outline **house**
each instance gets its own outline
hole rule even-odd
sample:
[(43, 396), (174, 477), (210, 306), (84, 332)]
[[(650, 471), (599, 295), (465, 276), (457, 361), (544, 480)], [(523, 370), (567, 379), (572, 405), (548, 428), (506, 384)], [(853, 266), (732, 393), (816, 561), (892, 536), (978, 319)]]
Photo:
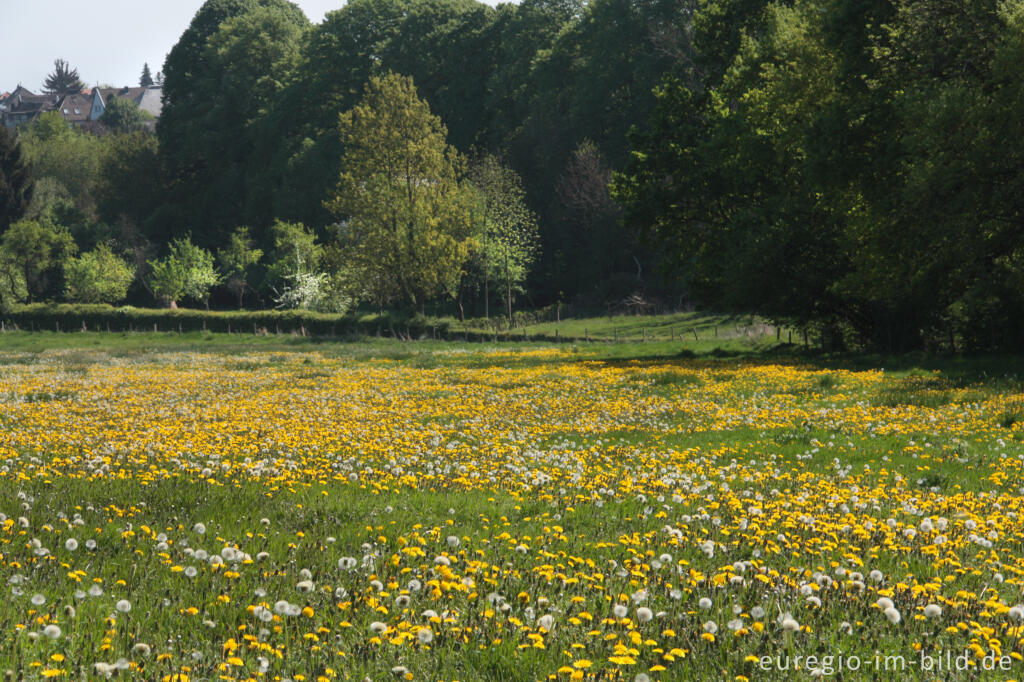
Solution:
[(28, 122), (39, 116), (43, 112), (53, 110), (59, 102), (60, 96), (51, 94), (37, 95), (20, 85), (3, 101), (4, 108), (0, 113), (3, 122), (8, 128), (13, 128), (20, 124)]
[(37, 95), (20, 85), (14, 91), (0, 98), (0, 121), (9, 128), (14, 128), (21, 124), (30, 122), (45, 112), (56, 111), (71, 125), (88, 127), (90, 123), (99, 119), (105, 110), (108, 103), (112, 97), (123, 97), (131, 99), (143, 110), (158, 118), (162, 109), (162, 89), (158, 86), (145, 87), (95, 88), (78, 93)]
[(162, 88), (158, 86), (150, 86), (148, 87), (95, 88), (93, 92), (91, 120), (97, 120), (103, 113), (111, 97), (121, 97), (131, 99), (138, 105), (140, 109), (150, 114), (155, 118), (159, 118), (162, 108)]
[(93, 104), (93, 99), (92, 95), (81, 93), (69, 94), (60, 96), (60, 100), (57, 104), (55, 108), (71, 125), (81, 125), (90, 120), (90, 117)]

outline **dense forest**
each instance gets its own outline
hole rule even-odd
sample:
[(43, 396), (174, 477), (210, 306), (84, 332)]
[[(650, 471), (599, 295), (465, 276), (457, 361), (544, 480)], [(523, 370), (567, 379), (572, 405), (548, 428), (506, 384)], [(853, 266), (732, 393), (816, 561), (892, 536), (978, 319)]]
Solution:
[(171, 304), (180, 299), (218, 307), (304, 307), (342, 311), (359, 305), (509, 317), (513, 305), (537, 307), (560, 301), (601, 309), (634, 294), (671, 304), (753, 313), (811, 328), (831, 347), (1017, 349), (1024, 341), (1023, 124), (1024, 2), (924, 0), (531, 0), (493, 7), (471, 0), (352, 0), (316, 26), (285, 0), (207, 0), (163, 64), (164, 108), (154, 135), (125, 124), (104, 137), (81, 133), (46, 115), (0, 145), (0, 291), (6, 302), (57, 299)]

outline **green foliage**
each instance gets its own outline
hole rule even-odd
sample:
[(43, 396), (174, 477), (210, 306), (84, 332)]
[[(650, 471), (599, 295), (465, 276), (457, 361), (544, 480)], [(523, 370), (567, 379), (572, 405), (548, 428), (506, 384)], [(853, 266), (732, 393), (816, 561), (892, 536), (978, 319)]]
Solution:
[(1016, 64), (1021, 57), (1021, 2), (1006, 3), (996, 12), (983, 2), (966, 2), (953, 7), (937, 0), (914, 3), (809, 0), (761, 5), (735, 0), (708, 2), (695, 17), (697, 45), (706, 47), (708, 85), (695, 89), (682, 78), (666, 79), (656, 94), (659, 103), (644, 130), (633, 136), (635, 149), (626, 172), (615, 177), (615, 196), (624, 204), (626, 221), (663, 249), (702, 304), (722, 309), (742, 309), (821, 328), (834, 346), (849, 341), (895, 350), (924, 346), (947, 348), (1018, 347), (1024, 336), (1024, 253), (1015, 237), (1021, 186), (1016, 169), (1021, 129), (1013, 112), (1024, 89)]
[[(95, 194), (99, 173), (99, 165), (104, 143), (101, 138), (71, 128), (58, 112), (46, 112), (37, 118), (20, 136), (24, 156), (32, 170), (33, 177), (37, 179), (50, 178), (64, 190), (74, 206), (87, 220), (96, 217), (96, 201)], [(36, 214), (46, 213), (47, 207), (43, 205)]]
[(154, 80), (152, 76), (150, 68), (148, 63), (144, 63), (143, 69), (140, 78), (139, 85), (142, 87), (148, 87), (154, 85)]
[(488, 293), (492, 285), (500, 290), (505, 301), (506, 316), (511, 324), (513, 295), (521, 292), (530, 268), (536, 257), (538, 248), (538, 228), (536, 216), (528, 207), (520, 178), (514, 171), (504, 166), (494, 157), (489, 155), (476, 160), (470, 167), (470, 181), (477, 192), (480, 205), (480, 219), (483, 224), (479, 234), (479, 244), (475, 251), (475, 259), (485, 290), (485, 317), (487, 312)]
[(172, 241), (168, 254), (165, 258), (149, 263), (151, 271), (146, 281), (154, 295), (170, 307), (176, 307), (176, 301), (183, 298), (188, 298), (206, 305), (211, 289), (219, 283), (220, 279), (215, 269), (213, 256), (210, 252), (194, 245), (188, 237)]
[(23, 157), (21, 145), (6, 126), (0, 126), (0, 235), (13, 223), (18, 220), (25, 214), (32, 197), (32, 182), (30, 173)]
[(250, 288), (250, 283), (253, 277), (253, 271), (264, 253), (255, 247), (248, 227), (239, 227), (232, 233), (227, 247), (218, 251), (218, 258), (225, 286), (238, 297), (238, 306), (242, 309), (244, 295)]
[[(15, 324), (22, 329), (76, 331), (84, 327), (97, 331), (153, 331), (155, 324), (158, 331), (208, 332), (259, 333), (296, 335), (341, 336), (375, 336), (381, 328), (389, 332), (398, 329), (415, 337), (435, 333), (443, 337), (449, 332), (447, 323), (434, 321), (428, 325), (424, 319), (394, 315), (363, 321), (355, 316), (305, 310), (215, 311), (188, 309), (151, 309), (126, 306), (116, 307), (106, 304), (14, 304), (3, 316), (9, 330)], [(38, 337), (32, 342), (38, 346)]]
[[(142, 131), (133, 133), (109, 136), (104, 139), (104, 146), (99, 160), (97, 184), (95, 192), (99, 217), (109, 223), (126, 223), (137, 226), (142, 225), (147, 219), (164, 194), (164, 177), (159, 158), (158, 141), (154, 135)], [(168, 240), (166, 235), (156, 234), (150, 236), (164, 243)]]
[(273, 249), (270, 254), (265, 285), (271, 289), (280, 289), (290, 279), (300, 274), (318, 272), (323, 252), (323, 248), (314, 232), (303, 224), (277, 220), (270, 228)]
[(0, 240), (0, 288), (5, 299), (10, 298), (19, 302), (33, 302), (52, 294), (59, 280), (60, 265), (77, 250), (69, 231), (47, 221), (21, 220), (11, 225)]
[(77, 93), (85, 88), (85, 84), (81, 81), (77, 69), (72, 69), (67, 62), (62, 59), (56, 59), (54, 62), (54, 71), (49, 74), (46, 78), (43, 85), (43, 90), (48, 93), (60, 94), (63, 93)]
[(446, 144), (446, 128), (417, 94), (411, 78), (391, 74), (369, 80), (362, 103), (340, 117), (340, 135), (345, 151), (337, 196), (329, 206), (344, 223), (342, 238), (345, 245), (345, 268), (369, 284), (378, 302), (394, 297), (415, 306), (457, 285), (472, 247), (471, 192), (459, 180), (462, 161), (457, 151)]
[(64, 264), (65, 295), (69, 301), (80, 303), (116, 303), (124, 299), (134, 278), (135, 268), (113, 253), (107, 245), (101, 245), (94, 250), (87, 252), (76, 258), (71, 258)]
[(104, 111), (99, 120), (111, 130), (120, 133), (127, 133), (139, 131), (145, 128), (147, 122), (153, 120), (152, 115), (140, 109), (136, 101), (123, 97), (112, 96), (108, 99)]
[(262, 196), (268, 193), (258, 179), (267, 171), (266, 145), (274, 138), (254, 130), (253, 123), (261, 118), (265, 106), (289, 79), (309, 22), (297, 6), (283, 0), (207, 0), (168, 56), (164, 68), (164, 106), (157, 127), (163, 159), (175, 182), (166, 200), (176, 218), (169, 220), (168, 232), (183, 224), (201, 224), (203, 244), (210, 247), (223, 245), (240, 218), (264, 219)]

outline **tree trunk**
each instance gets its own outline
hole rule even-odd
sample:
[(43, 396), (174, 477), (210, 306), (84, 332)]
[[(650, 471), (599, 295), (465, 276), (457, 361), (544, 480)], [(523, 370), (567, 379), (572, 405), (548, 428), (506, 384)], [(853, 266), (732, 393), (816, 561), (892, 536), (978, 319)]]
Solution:
[(512, 327), (513, 318), (512, 313), (511, 284), (508, 254), (506, 250), (505, 257), (506, 303), (510, 330)]

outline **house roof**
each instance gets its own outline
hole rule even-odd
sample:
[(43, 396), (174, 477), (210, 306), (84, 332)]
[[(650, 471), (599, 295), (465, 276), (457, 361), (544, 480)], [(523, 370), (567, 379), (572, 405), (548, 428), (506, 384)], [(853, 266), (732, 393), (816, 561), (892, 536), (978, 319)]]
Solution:
[(53, 107), (60, 97), (53, 95), (35, 95), (25, 91), (19, 92), (20, 89), (13, 92), (7, 102), (8, 110), (13, 113), (27, 113), (44, 111)]
[(73, 122), (83, 122), (89, 120), (92, 108), (92, 97), (84, 94), (70, 94), (62, 97), (61, 101), (57, 104), (56, 109), (67, 120)]
[(109, 97), (122, 97), (130, 99), (135, 102), (140, 108), (156, 117), (160, 115), (162, 108), (162, 87), (124, 87), (122, 88), (96, 88), (104, 102), (109, 101)]

